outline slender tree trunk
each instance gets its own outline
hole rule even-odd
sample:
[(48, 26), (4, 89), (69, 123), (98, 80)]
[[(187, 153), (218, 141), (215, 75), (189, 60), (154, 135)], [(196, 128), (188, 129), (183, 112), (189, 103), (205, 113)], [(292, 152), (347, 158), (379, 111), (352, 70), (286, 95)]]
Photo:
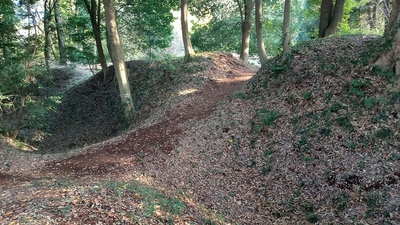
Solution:
[(240, 58), (243, 61), (247, 63), (249, 58), (250, 38), (250, 31), (252, 23), (252, 19), (251, 17), (253, 6), (253, 0), (245, 0), (245, 5), (244, 20), (242, 23), (242, 44)]
[(343, 17), (344, 13), (344, 7), (346, 0), (336, 0), (335, 4), (333, 5), (333, 0), (322, 0), (321, 7), (320, 21), (319, 28), (319, 36), (322, 37), (326, 37), (335, 33), (339, 31)]
[(399, 10), (400, 5), (400, 1), (398, 0), (393, 0), (392, 3), (392, 9), (388, 22), (387, 26), (385, 30), (386, 34), (386, 37), (388, 37), (396, 31), (396, 28), (398, 25), (400, 17), (400, 8)]
[(46, 68), (49, 75), (51, 75), (50, 65), (49, 63), (51, 56), (51, 44), (50, 25), (52, 11), (52, 7), (51, 0), (45, 0), (44, 3), (44, 21), (43, 19), (45, 38), (45, 42), (44, 51)]
[(25, 97), (21, 97), (21, 105), (19, 111), (17, 113), (15, 122), (14, 126), (14, 130), (12, 138), (12, 140), (16, 140), (17, 137), (19, 133), (19, 130), (20, 124), (22, 120), (23, 112), (25, 105)]
[(379, 5), (380, 5), (385, 23), (385, 27), (387, 27), (389, 23), (390, 11), (390, 4), (391, 0), (382, 0)]
[(109, 73), (107, 63), (104, 52), (101, 39), (100, 25), (100, 0), (96, 4), (96, 0), (91, 0), (91, 4), (89, 4), (88, 0), (84, 0), (85, 5), (88, 12), (89, 13), (95, 41), (99, 60), (101, 65), (103, 74), (104, 76), (104, 81)]
[(329, 26), (331, 18), (333, 7), (333, 0), (322, 0), (320, 11), (319, 31), (319, 37), (324, 37), (324, 33), (325, 29)]
[(60, 59), (59, 61), (61, 65), (66, 65), (67, 60), (65, 50), (65, 39), (63, 29), (63, 23), (60, 9), (59, 0), (54, 0), (54, 13), (56, 25), (57, 36), (59, 49)]
[(118, 31), (116, 20), (115, 10), (114, 5), (114, 0), (103, 0), (104, 4), (106, 21), (106, 25), (108, 37), (113, 59), (112, 60), (115, 68), (120, 94), (122, 104), (127, 122), (130, 122), (133, 117), (134, 109), (130, 88), (126, 71), (126, 68), (122, 46), (119, 36)]
[(263, 38), (262, 19), (263, 21), (262, 4), (262, 0), (255, 0), (255, 16), (256, 34), (257, 42), (258, 54), (260, 59), (261, 65), (265, 64), (267, 61), (267, 56), (264, 44)]
[(400, 56), (400, 31), (399, 27), (400, 19), (400, 0), (392, 0), (392, 9), (389, 20), (388, 25), (386, 28), (384, 39), (384, 43), (388, 43), (392, 46), (388, 51), (382, 54), (375, 63), (374, 65), (379, 67), (386, 71), (391, 70), (395, 71), (396, 75), (400, 75), (400, 61), (398, 61)]
[(185, 57), (189, 57), (191, 55), (195, 54), (195, 53), (190, 40), (188, 25), (188, 5), (187, 0), (181, 0), (181, 17), (182, 35), (184, 45), (185, 53)]
[(291, 0), (285, 0), (284, 13), (283, 38), (283, 46), (282, 61), (285, 61), (287, 57), (287, 55), (290, 49), (290, 10)]

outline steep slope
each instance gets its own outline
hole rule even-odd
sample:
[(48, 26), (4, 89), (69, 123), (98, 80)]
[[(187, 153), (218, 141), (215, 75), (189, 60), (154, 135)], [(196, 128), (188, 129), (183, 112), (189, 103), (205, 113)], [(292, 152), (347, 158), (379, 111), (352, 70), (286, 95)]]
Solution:
[(241, 224), (337, 223), (348, 223), (393, 224), (400, 223), (400, 181), (400, 118), (400, 92), (392, 85), (397, 78), (390, 73), (382, 73), (370, 67), (379, 52), (374, 46), (376, 38), (355, 36), (330, 38), (304, 44), (293, 50), (287, 62), (281, 64), (279, 58), (271, 60), (250, 82), (247, 88), (239, 93), (211, 116), (187, 132), (187, 137), (180, 141), (181, 145), (162, 167), (145, 167), (144, 171), (150, 170), (147, 174), (158, 178), (167, 185), (193, 193), (197, 201), (217, 210), (228, 221)]
[[(300, 45), (293, 49), (286, 62), (281, 63), (279, 58), (273, 59), (255, 75), (245, 88), (227, 97), (230, 92), (243, 86), (235, 86), (236, 79), (251, 69), (225, 55), (218, 54), (181, 68), (182, 72), (203, 71), (184, 78), (173, 94), (157, 109), (142, 124), (140, 129), (135, 129), (123, 136), (79, 150), (72, 158), (64, 156), (31, 173), (41, 178), (26, 187), (13, 188), (0, 197), (0, 207), (5, 211), (2, 222), (10, 222), (14, 217), (22, 220), (27, 213), (36, 210), (30, 218), (43, 223), (58, 219), (71, 222), (81, 218), (95, 219), (104, 223), (151, 224), (305, 224), (313, 223), (378, 224), (400, 224), (400, 118), (400, 95), (397, 77), (390, 73), (383, 73), (370, 66), (379, 53), (376, 38), (365, 36), (349, 36), (322, 39)], [(148, 195), (138, 185), (152, 188), (173, 198), (166, 200), (152, 190)], [(28, 200), (19, 193), (37, 193)], [(41, 208), (28, 207), (40, 199)], [(49, 192), (47, 183), (58, 183)]]
[(173, 102), (180, 101), (179, 90), (187, 88), (198, 89), (209, 80), (232, 76), (239, 67), (247, 67), (229, 55), (216, 53), (197, 57), (185, 62), (179, 59), (162, 62), (158, 61), (133, 61), (127, 62), (128, 75), (137, 114), (132, 124), (125, 124), (121, 107), (117, 83), (114, 77), (114, 68), (110, 66), (110, 74), (105, 81), (101, 72), (97, 74), (89, 80), (69, 90), (66, 94), (57, 112), (52, 119), (51, 125), (48, 131), (49, 135), (40, 143), (32, 143), (39, 145), (41, 150), (50, 151), (62, 151), (81, 147), (106, 140), (109, 138), (117, 136), (128, 129), (140, 126), (149, 116), (154, 117), (154, 109), (161, 107), (167, 107)]

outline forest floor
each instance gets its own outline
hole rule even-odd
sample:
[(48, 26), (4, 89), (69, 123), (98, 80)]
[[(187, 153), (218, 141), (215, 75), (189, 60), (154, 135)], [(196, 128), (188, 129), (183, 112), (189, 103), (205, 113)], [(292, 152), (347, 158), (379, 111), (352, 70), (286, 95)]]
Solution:
[(329, 38), (300, 45), (293, 49), (288, 60), (283, 64), (279, 58), (273, 59), (257, 72), (256, 68), (244, 64), (228, 54), (214, 53), (195, 58), (176, 66), (139, 61), (129, 62), (135, 101), (139, 113), (128, 130), (118, 115), (118, 92), (112, 77), (105, 81), (98, 75), (69, 92), (64, 99), (65, 104), (52, 119), (59, 125), (49, 128), (55, 135), (44, 138), (46, 144), (39, 144), (39, 153), (16, 152), (7, 143), (3, 143), (0, 179), (0, 224), (258, 224), (331, 223), (400, 224), (400, 114), (400, 80), (391, 74), (377, 71), (370, 66), (380, 52), (373, 48), (376, 38), (363, 36)]

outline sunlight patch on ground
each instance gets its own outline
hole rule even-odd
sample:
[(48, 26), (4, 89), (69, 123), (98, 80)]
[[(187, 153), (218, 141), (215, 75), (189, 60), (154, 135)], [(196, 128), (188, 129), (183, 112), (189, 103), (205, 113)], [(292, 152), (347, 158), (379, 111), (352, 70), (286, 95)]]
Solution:
[(1, 143), (8, 144), (17, 149), (24, 151), (34, 151), (39, 150), (33, 146), (29, 145), (29, 144), (18, 140), (14, 140), (7, 137), (1, 140), (0, 141), (0, 145), (1, 147)]
[(232, 78), (225, 78), (219, 79), (216, 81), (223, 83), (228, 83), (239, 82), (246, 81), (252, 78), (254, 76), (252, 75), (243, 75), (245, 76), (240, 76)]
[(198, 89), (194, 88), (189, 88), (181, 91), (179, 91), (179, 95), (181, 96), (190, 94), (194, 93), (198, 91)]

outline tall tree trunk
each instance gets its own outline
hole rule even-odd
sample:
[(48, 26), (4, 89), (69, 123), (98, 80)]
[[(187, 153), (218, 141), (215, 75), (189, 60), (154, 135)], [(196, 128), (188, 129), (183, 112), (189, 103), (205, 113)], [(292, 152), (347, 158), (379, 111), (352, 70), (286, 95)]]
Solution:
[(287, 55), (290, 49), (290, 12), (291, 0), (285, 0), (284, 13), (283, 32), (283, 46), (282, 61), (285, 61), (287, 57)]
[(324, 32), (325, 30), (329, 25), (331, 18), (333, 7), (333, 0), (322, 0), (320, 11), (319, 31), (319, 37), (324, 37)]
[(95, 41), (99, 60), (101, 65), (103, 74), (104, 76), (104, 81), (109, 72), (103, 48), (101, 39), (100, 24), (101, 21), (100, 16), (100, 0), (96, 4), (96, 0), (91, 0), (91, 4), (89, 4), (88, 0), (84, 0), (85, 5), (88, 12), (89, 13)]
[(19, 128), (22, 120), (23, 112), (25, 105), (25, 97), (21, 97), (21, 101), (20, 103), (21, 105), (16, 115), (16, 120), (15, 120), (13, 136), (12, 137), (11, 136), (12, 140), (16, 140), (17, 137), (19, 133)]
[(255, 16), (256, 34), (257, 42), (258, 54), (260, 59), (261, 65), (265, 64), (267, 61), (267, 56), (264, 44), (263, 38), (262, 19), (263, 21), (262, 4), (262, 0), (255, 0)]
[(393, 35), (396, 30), (396, 28), (398, 25), (400, 17), (400, 8), (399, 10), (400, 5), (400, 1), (398, 0), (393, 0), (392, 3), (392, 9), (388, 22), (387, 26), (385, 30), (385, 37), (388, 38), (389, 38), (390, 35)]
[(386, 28), (384, 39), (384, 44), (388, 43), (392, 46), (388, 51), (382, 54), (375, 63), (374, 65), (379, 67), (386, 71), (391, 70), (395, 71), (396, 75), (400, 75), (400, 61), (398, 61), (400, 56), (400, 31), (399, 27), (400, 19), (400, 0), (392, 0), (392, 10), (390, 16), (388, 25)]
[(320, 12), (319, 34), (319, 37), (326, 37), (333, 34), (337, 32), (340, 28), (344, 13), (344, 7), (346, 0), (336, 0), (336, 1), (333, 7), (333, 1), (335, 0), (322, 0)]
[(368, 10), (367, 8), (368, 18), (368, 22), (370, 29), (374, 29), (376, 28), (377, 10), (377, 4), (380, 4), (375, 0), (370, 0), (372, 1), (367, 4)]
[(242, 42), (240, 58), (242, 61), (247, 63), (249, 58), (250, 38), (250, 31), (252, 23), (252, 19), (251, 17), (253, 6), (253, 0), (245, 0), (245, 6), (244, 4), (245, 9), (244, 14), (244, 20), (242, 23)]
[(60, 9), (59, 0), (54, 0), (54, 13), (56, 25), (57, 36), (59, 49), (60, 59), (59, 61), (61, 65), (66, 65), (67, 60), (66, 56), (65, 47), (65, 39), (63, 29), (63, 23)]
[(185, 57), (189, 57), (191, 55), (195, 54), (195, 53), (190, 40), (188, 25), (188, 5), (187, 0), (181, 0), (181, 17), (182, 35), (185, 52)]
[(106, 21), (106, 25), (110, 48), (112, 52), (112, 61), (114, 65), (120, 93), (121, 101), (124, 111), (127, 122), (130, 122), (133, 117), (134, 109), (130, 88), (126, 71), (126, 68), (122, 46), (119, 36), (118, 31), (116, 20), (115, 10), (114, 5), (114, 0), (104, 0), (105, 15)]
[(45, 0), (44, 3), (44, 19), (43, 19), (45, 38), (45, 42), (44, 51), (46, 68), (49, 75), (51, 75), (50, 65), (49, 63), (51, 56), (51, 44), (50, 25), (52, 11), (52, 7), (51, 0)]

